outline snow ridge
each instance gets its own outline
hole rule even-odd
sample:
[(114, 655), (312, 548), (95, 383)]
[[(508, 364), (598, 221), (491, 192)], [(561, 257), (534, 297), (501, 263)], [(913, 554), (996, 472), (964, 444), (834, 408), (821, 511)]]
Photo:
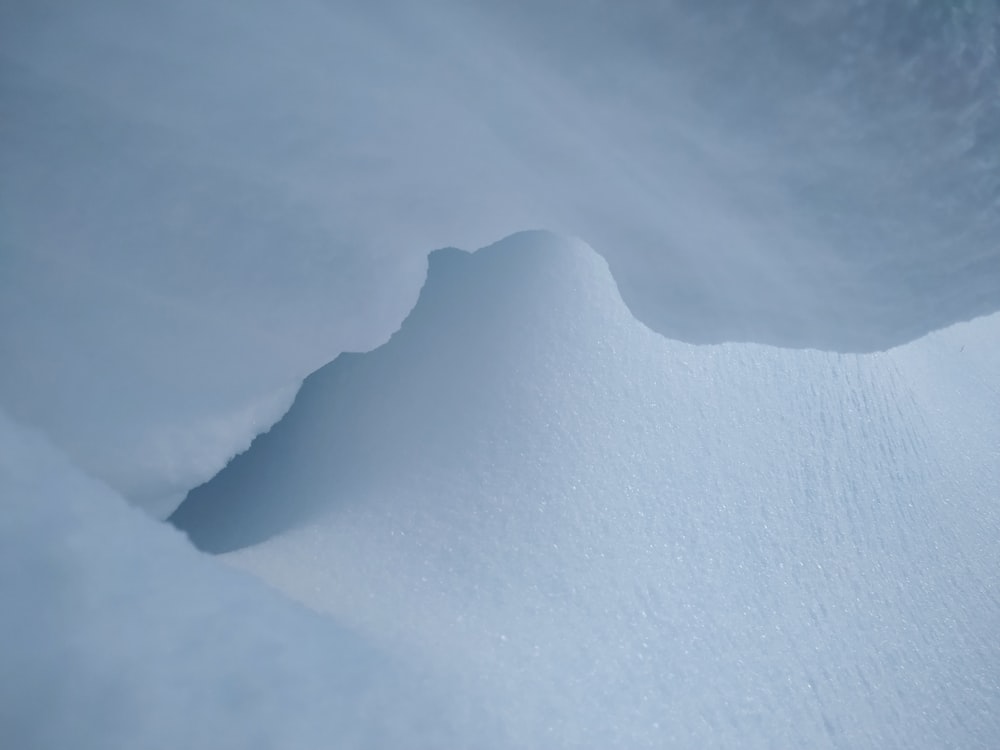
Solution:
[[(428, 280), (415, 309), (389, 343), (367, 354), (342, 357), (309, 377), (287, 417), (214, 480), (193, 493), (173, 518), (204, 550), (234, 551), (226, 558), (301, 600), (391, 644), (438, 674), (443, 685), (475, 684), (505, 733), (491, 746), (709, 746), (989, 747), (1000, 734), (1000, 654), (992, 634), (1000, 613), (995, 593), (997, 510), (987, 487), (995, 465), (969, 476), (958, 471), (941, 415), (948, 396), (914, 387), (904, 354), (844, 355), (747, 345), (695, 346), (663, 339), (637, 322), (622, 302), (605, 262), (586, 246), (543, 233), (525, 233), (473, 254), (452, 250), (434, 253)], [(980, 433), (992, 452), (1000, 447), (995, 426)], [(490, 737), (459, 739), (491, 747)]]

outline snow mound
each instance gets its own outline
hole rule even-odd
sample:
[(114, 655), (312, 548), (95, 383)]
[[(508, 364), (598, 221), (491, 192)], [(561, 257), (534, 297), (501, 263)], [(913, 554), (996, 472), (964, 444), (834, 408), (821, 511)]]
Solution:
[(881, 2), (746, 3), (742, 0), (607, 3), (554, 0), (474, 4), (446, 0), (361, 2), (176, 0), (166, 3), (95, 0), (85, 3), (0, 3), (0, 403), (15, 419), (43, 430), (77, 464), (156, 516), (171, 511), (179, 495), (210, 477), (281, 413), (274, 399), (342, 351), (368, 350), (385, 342), (412, 306), (424, 278), (427, 249), (448, 246), (475, 248), (521, 229), (540, 227), (583, 238), (607, 259), (632, 314), (662, 334), (696, 343), (738, 340), (845, 351), (880, 350), (1000, 307), (1000, 112), (997, 3)]
[(5, 747), (99, 750), (157, 747), (217, 748), (442, 747), (441, 731), (464, 714), (434, 698), (435, 688), (406, 663), (354, 631), (291, 603), (247, 575), (232, 571), (197, 553), (178, 533), (128, 505), (105, 486), (81, 474), (39, 436), (21, 428), (0, 413), (0, 495), (3, 499), (3, 521), (0, 525), (0, 588), (4, 603), (0, 626), (0, 736)]
[[(387, 643), (439, 676), (443, 685), (474, 684), (503, 734), (462, 736), (456, 746), (691, 747), (992, 747), (1000, 736), (1000, 600), (996, 593), (1000, 515), (995, 496), (1000, 448), (1000, 401), (984, 398), (1000, 369), (995, 350), (971, 351), (1000, 333), (996, 317), (969, 332), (875, 355), (844, 355), (747, 345), (696, 346), (664, 339), (637, 322), (623, 303), (605, 261), (584, 244), (527, 232), (470, 255), (454, 249), (435, 252), (418, 304), (389, 343), (364, 355), (343, 355), (308, 378), (287, 416), (209, 483), (191, 493), (172, 519), (200, 548), (221, 553), (297, 599)], [(961, 404), (966, 395), (982, 408), (978, 417)], [(963, 362), (937, 369), (941, 357)]]

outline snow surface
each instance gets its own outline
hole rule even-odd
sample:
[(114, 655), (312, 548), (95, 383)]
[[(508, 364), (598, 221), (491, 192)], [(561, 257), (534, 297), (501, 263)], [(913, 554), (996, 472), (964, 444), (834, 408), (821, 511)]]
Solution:
[(39, 427), (78, 464), (157, 516), (169, 512), (184, 491), (206, 480), (279, 414), (291, 387), (342, 351), (371, 349), (388, 339), (417, 298), (430, 248), (479, 247), (516, 231), (539, 226), (582, 238), (607, 258), (631, 311), (655, 330), (692, 343), (737, 340), (853, 351), (882, 349), (1000, 307), (1000, 105), (997, 4), (918, 2), (609, 2), (550, 0), (485, 4), (352, 0), (150, 2), (36, 0), (0, 5), (0, 403), (14, 418)]
[(4, 601), (0, 624), (0, 745), (21, 750), (68, 748), (102, 750), (165, 747), (205, 748), (442, 747), (442, 729), (467, 719), (460, 707), (436, 698), (436, 688), (402, 659), (384, 651), (360, 633), (296, 606), (247, 575), (228, 570), (199, 554), (175, 531), (133, 508), (103, 484), (84, 476), (40, 437), (0, 414), (0, 492), (5, 508), (0, 530), (0, 589)]
[[(489, 4), (391, 0), (172, 0), (0, 2), (0, 425), (0, 745), (14, 747), (282, 747), (749, 746), (998, 747), (997, 493), (1000, 482), (1000, 318), (940, 327), (1000, 309), (1000, 6), (990, 2), (515, 1)], [(199, 553), (158, 523), (273, 423), (276, 428), (188, 498), (175, 518), (200, 546), (274, 584), (284, 595)], [(532, 226), (582, 238), (600, 253), (550, 235), (520, 235), (480, 255), (441, 250), (413, 317), (432, 247), (477, 247)]]
[(994, 747), (1000, 739), (1000, 547), (1000, 396), (999, 317), (878, 355), (844, 355), (742, 344), (696, 346), (664, 339), (637, 322), (622, 302), (605, 262), (584, 244), (528, 232), (471, 255), (454, 249), (435, 252), (419, 303), (389, 343), (367, 354), (343, 356), (308, 378), (287, 416), (207, 485), (192, 492), (172, 519), (198, 543), (313, 607), (411, 654), (448, 685), (470, 676), (504, 734), (455, 737), (449, 747)]

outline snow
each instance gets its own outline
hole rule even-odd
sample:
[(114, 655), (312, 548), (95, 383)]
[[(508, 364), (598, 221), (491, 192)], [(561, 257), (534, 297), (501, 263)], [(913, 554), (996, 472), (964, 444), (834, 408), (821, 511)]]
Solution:
[[(842, 3), (768, 4), (751, 12), (744, 3), (564, 3), (559, 0), (474, 7), (442, 0), (420, 3), (293, 0), (277, 11), (271, 3), (178, 0), (169, 4), (102, 0), (84, 5), (44, 0), (0, 7), (0, 222), (4, 250), (0, 278), (0, 400), (14, 417), (43, 429), (75, 462), (157, 516), (168, 512), (185, 490), (206, 480), (259, 431), (245, 415), (339, 354), (381, 345), (402, 322), (423, 283), (426, 253), (446, 245), (475, 249), (523, 228), (545, 228), (584, 239), (608, 260), (631, 311), (654, 330), (691, 343), (745, 341), (848, 351), (882, 350), (948, 324), (994, 311), (1000, 302), (998, 183), (1000, 116), (995, 5), (871, 4), (846, 10)], [(228, 445), (198, 424), (230, 424)], [(255, 414), (260, 426), (281, 415), (269, 406)], [(106, 440), (89, 439), (96, 424)]]
[(130, 507), (108, 487), (81, 474), (39, 436), (0, 415), (0, 492), (5, 506), (0, 532), (0, 587), (5, 599), (0, 624), (0, 737), (5, 747), (107, 749), (157, 746), (218, 748), (283, 747), (439, 747), (440, 726), (427, 726), (427, 716), (443, 716), (442, 725), (462, 716), (455, 708), (447, 712), (418, 672), (355, 631), (296, 606), (247, 576), (226, 569), (194, 551), (177, 532)]
[[(991, 3), (842, 3), (644, 2), (323, 0), (150, 2), (0, 3), (0, 363), (0, 745), (18, 747), (960, 746), (998, 746), (997, 490), (1000, 482), (1000, 102), (999, 7)], [(174, 519), (213, 560), (161, 522), (188, 496)]]
[[(471, 255), (455, 250), (435, 252), (420, 300), (397, 335), (373, 353), (343, 356), (308, 378), (288, 415), (210, 483), (194, 491), (172, 519), (198, 543), (306, 603), (425, 661), (445, 685), (471, 674), (512, 746), (991, 747), (1000, 735), (1000, 668), (997, 534), (1000, 530), (1000, 399), (979, 398), (980, 419), (957, 404), (996, 381), (998, 317), (984, 320), (975, 334), (950, 331), (881, 355), (845, 355), (744, 344), (697, 346), (664, 339), (637, 322), (622, 302), (605, 262), (584, 244), (528, 232)], [(455, 738), (453, 746), (491, 746), (490, 737)], [(962, 341), (985, 353), (963, 360)]]

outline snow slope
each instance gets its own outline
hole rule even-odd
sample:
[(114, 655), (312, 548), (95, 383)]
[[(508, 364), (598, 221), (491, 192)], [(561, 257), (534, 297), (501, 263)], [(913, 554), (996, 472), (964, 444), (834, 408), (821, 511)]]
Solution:
[(164, 515), (277, 417), (302, 378), (343, 351), (368, 350), (384, 342), (406, 316), (424, 279), (426, 252), (443, 246), (479, 247), (517, 230), (540, 227), (583, 238), (607, 258), (632, 313), (657, 331), (691, 342), (747, 341), (851, 351), (882, 349), (1000, 307), (1000, 192), (1000, 101), (996, 3), (884, 2), (615, 2), (408, 3), (401, 0), (152, 2), (36, 0), (0, 5), (0, 388), (0, 403), (17, 419), (40, 428), (79, 465), (155, 515)]
[(695, 346), (662, 338), (636, 321), (622, 301), (605, 262), (584, 244), (527, 232), (473, 254), (451, 249), (432, 253), (429, 276), (416, 307), (389, 343), (367, 354), (343, 355), (308, 378), (288, 415), (213, 480), (192, 492), (172, 519), (203, 549), (218, 552), (297, 599), (407, 653), (458, 692), (473, 683), (503, 735), (475, 732), (451, 745), (485, 747), (994, 747), (1000, 739), (1000, 593), (997, 589), (1000, 473), (999, 322), (996, 316), (883, 354), (845, 355), (748, 345)]
[[(1000, 6), (991, 2), (568, 1), (240, 0), (38, 0), (0, 3), (0, 411), (0, 556), (0, 745), (16, 747), (421, 747), (592, 745), (997, 747), (996, 569), (1000, 340), (995, 314), (874, 356), (820, 354), (882, 350), (1000, 307)], [(205, 557), (127, 503), (162, 518), (275, 421), (278, 426), (184, 503), (175, 519), (196, 541), (323, 613), (320, 617)], [(545, 235), (520, 235), (483, 254), (439, 251), (419, 307), (384, 348), (419, 296), (431, 247), (476, 247), (531, 226), (585, 239), (597, 252)]]
[(219, 748), (440, 747), (472, 713), (462, 711), (463, 698), (444, 702), (435, 686), (405, 661), (350, 628), (291, 603), (248, 576), (227, 569), (197, 553), (177, 532), (148, 518), (100, 483), (84, 476), (38, 436), (0, 414), (0, 491), (4, 512), (0, 530), (0, 590), (4, 598), (0, 626), (0, 745), (21, 750), (74, 747), (80, 750), (151, 747)]

